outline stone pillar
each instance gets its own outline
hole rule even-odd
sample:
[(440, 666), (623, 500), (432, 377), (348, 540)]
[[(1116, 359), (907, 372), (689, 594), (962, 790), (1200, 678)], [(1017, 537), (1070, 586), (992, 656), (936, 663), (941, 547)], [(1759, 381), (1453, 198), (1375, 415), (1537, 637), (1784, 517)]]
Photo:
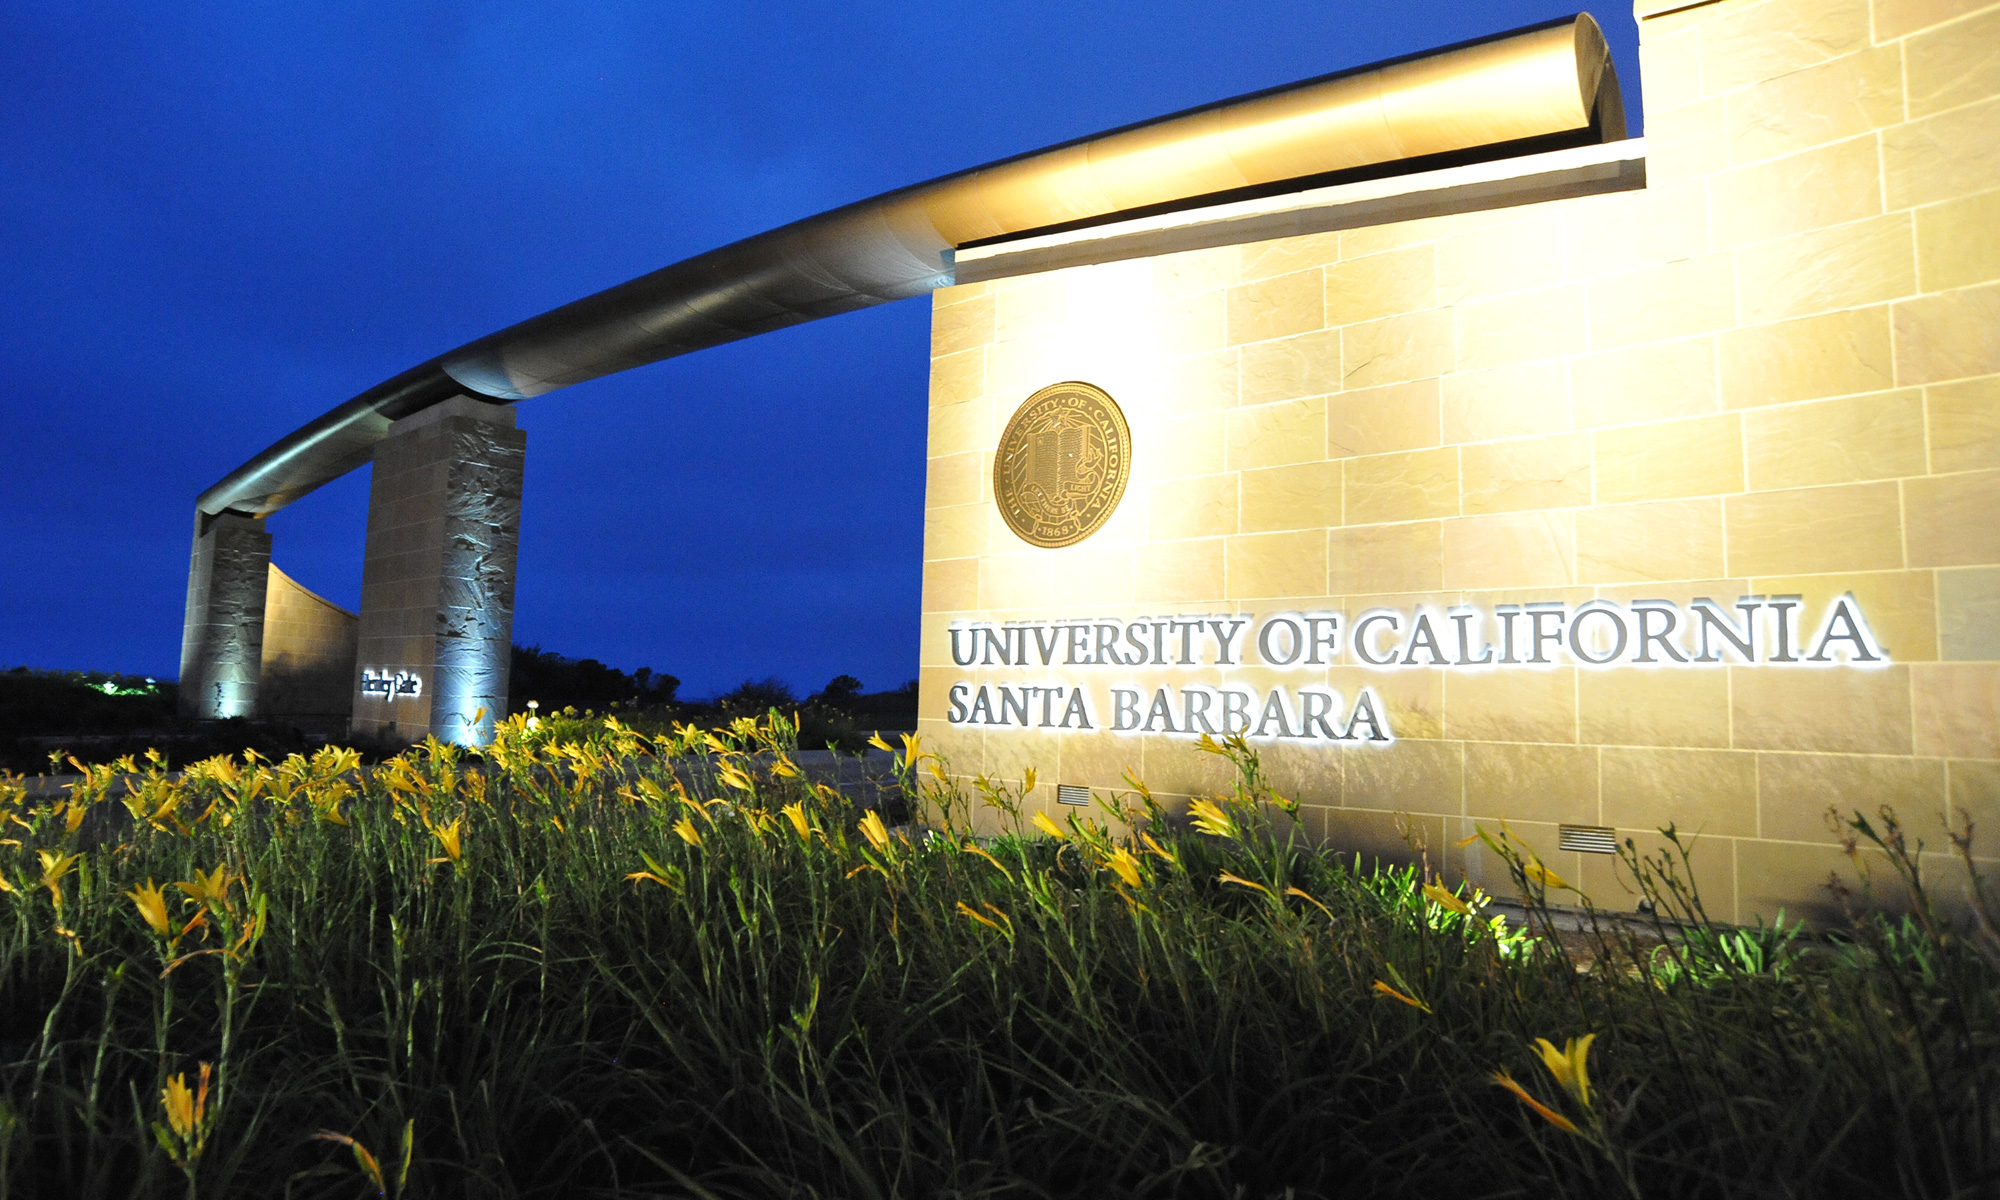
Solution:
[(258, 698), (267, 585), (272, 539), (261, 518), (228, 513), (213, 517), (197, 512), (186, 607), (180, 674), (179, 708), (184, 715), (203, 720), (254, 716)]
[(431, 735), (463, 745), (485, 745), (506, 706), (518, 531), (523, 481), (525, 433), (514, 428), (513, 409), (461, 396), (397, 422), (374, 450), (358, 635), (353, 735), (407, 744)]

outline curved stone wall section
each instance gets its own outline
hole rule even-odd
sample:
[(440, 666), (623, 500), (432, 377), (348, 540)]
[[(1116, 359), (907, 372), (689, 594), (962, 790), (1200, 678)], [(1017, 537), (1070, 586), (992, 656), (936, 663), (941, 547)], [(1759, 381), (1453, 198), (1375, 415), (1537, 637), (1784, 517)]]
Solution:
[(287, 722), (305, 731), (326, 736), (345, 735), (352, 717), (359, 617), (303, 587), (273, 564), (268, 572), (261, 653), (261, 676), (257, 716)]

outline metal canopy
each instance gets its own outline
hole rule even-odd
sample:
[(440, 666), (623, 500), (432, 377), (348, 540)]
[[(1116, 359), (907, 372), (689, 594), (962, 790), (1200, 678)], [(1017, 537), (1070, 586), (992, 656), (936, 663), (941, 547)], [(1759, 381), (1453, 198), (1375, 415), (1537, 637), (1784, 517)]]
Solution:
[(1607, 45), (1594, 19), (1580, 16), (1240, 97), (1041, 150), (860, 201), (693, 257), (480, 338), (369, 389), (270, 446), (199, 496), (199, 513), (266, 515), (364, 463), (393, 422), (458, 395), (517, 401), (608, 374), (820, 318), (922, 294), (952, 284), (954, 250), (1021, 236), (1376, 175), (1403, 173), (1625, 137), (1622, 104)]

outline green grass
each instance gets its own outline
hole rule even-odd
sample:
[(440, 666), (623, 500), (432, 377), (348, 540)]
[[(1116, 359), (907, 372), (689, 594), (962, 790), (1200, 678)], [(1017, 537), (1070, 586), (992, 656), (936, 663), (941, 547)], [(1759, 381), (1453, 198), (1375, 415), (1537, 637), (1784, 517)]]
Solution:
[[(1021, 821), (1018, 796), (994, 785), (962, 794), (905, 754), (907, 788), (935, 835), (886, 831), (840, 797), (786, 775), (783, 723), (649, 739), (609, 723), (514, 723), (482, 763), (430, 746), (364, 775), (336, 751), (275, 765), (213, 761), (114, 798), (106, 770), (53, 806), (7, 799), (0, 876), (0, 1190), (9, 1196), (363, 1196), (479, 1196), (683, 1195), (698, 1196), (1982, 1196), (2000, 1180), (2000, 965), (1980, 937), (1952, 930), (1921, 900), (1911, 918), (1867, 917), (1833, 940), (1701, 925), (1664, 947), (1607, 924), (1585, 960), (1490, 917), (1469, 889), (1430, 891), (1415, 873), (1314, 851), (1238, 743), (1239, 787), (1185, 821), (1133, 798), (1122, 822), (1070, 822), (1054, 838)], [(1534, 1045), (1589, 1035), (1589, 1091), (1564, 1089)], [(1660, 864), (1631, 860), (1663, 911), (1695, 916)], [(149, 879), (165, 885), (169, 936), (156, 935), (130, 894)], [(972, 813), (1012, 831), (966, 848)], [(1531, 901), (1554, 884), (1517, 856)], [(191, 1090), (177, 1128), (162, 1091)], [(1493, 1082), (1505, 1071), (1549, 1116)]]

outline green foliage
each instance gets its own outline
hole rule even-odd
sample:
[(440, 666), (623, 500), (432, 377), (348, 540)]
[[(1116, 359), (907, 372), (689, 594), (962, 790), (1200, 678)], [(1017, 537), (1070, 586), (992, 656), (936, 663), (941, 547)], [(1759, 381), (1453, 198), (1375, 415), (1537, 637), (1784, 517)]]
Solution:
[[(1430, 1195), (1970, 1196), (1994, 1185), (2000, 969), (1981, 941), (1928, 910), (1903, 922), (1865, 916), (1837, 942), (1669, 919), (1694, 894), (1658, 882), (1673, 862), (1629, 860), (1661, 907), (1654, 938), (1605, 922), (1586, 957), (1501, 918), (1470, 888), (1315, 850), (1242, 741), (1203, 746), (1233, 764), (1236, 786), (1177, 813), (1140, 785), (1057, 823), (1027, 804), (1028, 787), (958, 777), (909, 738), (895, 759), (915, 822), (895, 827), (807, 777), (790, 756), (799, 731), (778, 715), (647, 735), (613, 720), (512, 717), (483, 759), (432, 742), (372, 769), (336, 749), (274, 763), (216, 758), (174, 778), (150, 763), (91, 771), (63, 798), (38, 804), (0, 786), (0, 1193), (33, 1196), (427, 1196)], [(1508, 860), (1543, 919), (1553, 876), (1516, 849)]]

